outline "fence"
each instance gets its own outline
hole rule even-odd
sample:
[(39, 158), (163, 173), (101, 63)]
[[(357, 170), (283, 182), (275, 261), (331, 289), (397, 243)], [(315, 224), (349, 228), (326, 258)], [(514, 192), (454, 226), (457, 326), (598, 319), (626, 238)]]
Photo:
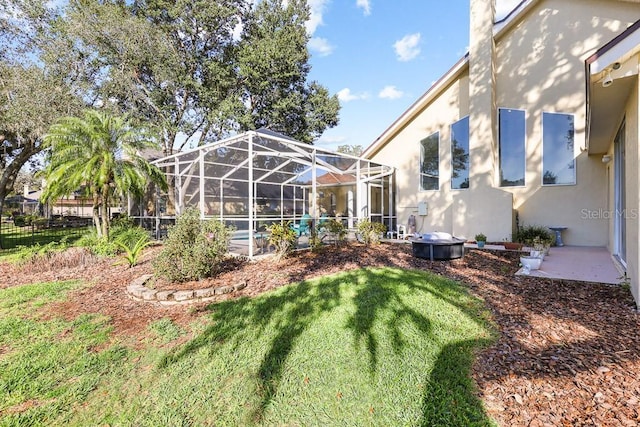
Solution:
[(65, 238), (72, 241), (80, 237), (87, 232), (92, 223), (93, 219), (73, 216), (65, 217), (54, 217), (47, 219), (36, 219), (32, 220), (27, 217), (17, 217), (12, 220), (4, 220), (0, 221), (0, 249), (12, 249), (19, 246), (30, 246), (38, 244), (42, 245), (52, 242), (58, 242)]

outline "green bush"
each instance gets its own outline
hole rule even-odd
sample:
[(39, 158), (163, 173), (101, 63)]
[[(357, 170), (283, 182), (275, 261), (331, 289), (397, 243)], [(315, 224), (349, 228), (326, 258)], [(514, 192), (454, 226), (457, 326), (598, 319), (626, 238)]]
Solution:
[(122, 252), (122, 247), (120, 243), (131, 248), (142, 239), (149, 240), (149, 233), (144, 229), (138, 226), (122, 223), (111, 228), (109, 236), (109, 239), (97, 236), (95, 229), (92, 229), (78, 240), (77, 245), (88, 248), (94, 255), (103, 256), (114, 256)]
[(325, 225), (326, 230), (334, 236), (334, 242), (336, 246), (337, 246), (345, 240), (347, 233), (346, 229), (342, 222), (336, 219), (330, 219)]
[(154, 271), (156, 275), (164, 277), (171, 281), (180, 282), (214, 276), (222, 271), (225, 256), (228, 251), (229, 243), (233, 229), (225, 227), (223, 223), (217, 220), (201, 220), (199, 210), (190, 208), (177, 218), (175, 226), (169, 228), (167, 239), (161, 252), (154, 263)]
[(19, 215), (21, 216), (15, 216), (14, 219), (14, 225), (18, 227), (21, 227), (27, 225), (26, 221), (26, 217), (23, 215)]
[(548, 245), (552, 245), (555, 240), (555, 236), (553, 232), (546, 227), (542, 226), (534, 225), (526, 225), (521, 227), (520, 227), (515, 237), (514, 241), (525, 244), (529, 246), (533, 246), (534, 241), (538, 241)]
[(290, 221), (283, 224), (279, 223), (275, 223), (268, 227), (268, 231), (270, 232), (269, 241), (275, 248), (275, 254), (277, 258), (281, 258), (285, 257), (291, 253), (295, 247), (296, 241), (296, 231), (291, 227), (291, 223)]
[(480, 233), (475, 235), (475, 242), (482, 241), (486, 242), (487, 238), (483, 233)]
[(126, 245), (132, 245), (142, 239), (150, 240), (149, 232), (141, 227), (134, 225), (120, 225), (112, 228), (110, 232), (110, 240), (122, 243)]
[(368, 219), (365, 219), (358, 222), (357, 227), (358, 233), (362, 236), (363, 241), (366, 245), (370, 245), (372, 243), (379, 243), (381, 235), (383, 235), (386, 231), (386, 227), (384, 224), (377, 222), (373, 222)]

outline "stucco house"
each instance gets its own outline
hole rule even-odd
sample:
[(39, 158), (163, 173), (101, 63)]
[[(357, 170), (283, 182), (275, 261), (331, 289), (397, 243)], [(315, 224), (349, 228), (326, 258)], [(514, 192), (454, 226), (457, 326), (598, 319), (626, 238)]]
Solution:
[[(504, 19), (496, 20), (493, 0), (470, 0), (470, 51), (430, 88), (365, 150), (364, 156), (396, 167), (396, 209), (399, 224), (406, 224), (410, 215), (416, 215), (418, 227), (424, 231), (444, 231), (469, 238), (482, 231), (492, 241), (510, 240), (517, 225), (566, 226), (562, 237), (567, 245), (607, 247), (621, 270), (628, 275), (636, 302), (640, 301), (640, 238), (639, 233), (640, 189), (638, 137), (639, 131), (640, 0), (524, 0)], [(426, 215), (417, 216), (419, 203), (427, 205)]]

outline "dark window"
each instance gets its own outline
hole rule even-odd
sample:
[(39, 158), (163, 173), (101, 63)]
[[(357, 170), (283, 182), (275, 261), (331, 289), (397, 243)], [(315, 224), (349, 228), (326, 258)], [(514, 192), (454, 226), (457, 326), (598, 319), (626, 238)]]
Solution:
[(499, 150), (500, 172), (500, 186), (504, 187), (513, 186), (525, 186), (525, 112), (521, 110), (503, 109), (499, 109)]
[(543, 131), (543, 185), (570, 185), (576, 183), (574, 144), (574, 116), (569, 114), (549, 113), (543, 113), (543, 119), (542, 123)]
[(439, 133), (437, 132), (420, 141), (421, 143), (420, 186), (420, 190), (439, 190)]
[(451, 148), (452, 170), (451, 189), (465, 189), (469, 188), (469, 118), (466, 117), (451, 125)]

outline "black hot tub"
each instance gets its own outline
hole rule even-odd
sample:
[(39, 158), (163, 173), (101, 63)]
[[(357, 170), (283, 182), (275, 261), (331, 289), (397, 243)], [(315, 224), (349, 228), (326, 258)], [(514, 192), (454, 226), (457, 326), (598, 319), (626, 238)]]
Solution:
[(423, 238), (417, 238), (411, 239), (413, 256), (431, 260), (445, 260), (458, 259), (464, 257), (464, 246), (465, 240), (453, 237), (444, 233), (431, 233), (423, 236)]

